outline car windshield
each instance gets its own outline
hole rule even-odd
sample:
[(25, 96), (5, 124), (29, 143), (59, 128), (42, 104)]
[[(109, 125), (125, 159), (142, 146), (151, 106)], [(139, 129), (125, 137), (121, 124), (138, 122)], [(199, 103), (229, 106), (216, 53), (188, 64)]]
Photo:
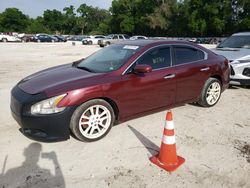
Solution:
[(232, 36), (230, 37), (225, 40), (220, 44), (219, 44), (217, 48), (250, 48), (250, 36)]
[(125, 39), (130, 39), (130, 36), (129, 36), (125, 34), (125, 36), (124, 34)]
[(135, 53), (139, 51), (140, 47), (141, 46), (131, 45), (115, 44), (117, 45), (112, 45), (101, 50), (100, 50), (78, 64), (77, 68), (86, 70), (90, 72), (103, 73), (109, 72), (117, 70), (125, 64)]

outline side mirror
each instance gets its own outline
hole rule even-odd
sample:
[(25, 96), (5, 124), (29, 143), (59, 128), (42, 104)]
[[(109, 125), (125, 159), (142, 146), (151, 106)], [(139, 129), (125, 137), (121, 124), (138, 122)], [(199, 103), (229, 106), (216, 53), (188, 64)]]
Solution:
[(82, 59), (75, 61), (72, 63), (72, 66), (75, 67), (82, 61), (86, 58), (82, 58)]
[(136, 65), (133, 71), (133, 72), (137, 74), (138, 73), (147, 73), (152, 72), (152, 67), (150, 65), (142, 64), (140, 65)]

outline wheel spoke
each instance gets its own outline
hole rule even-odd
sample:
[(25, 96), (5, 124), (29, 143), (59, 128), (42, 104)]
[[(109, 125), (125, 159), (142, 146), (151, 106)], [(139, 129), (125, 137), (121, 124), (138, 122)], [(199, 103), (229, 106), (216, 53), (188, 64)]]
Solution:
[(91, 116), (92, 115), (94, 115), (94, 110), (92, 106), (90, 109)]
[(84, 115), (80, 116), (83, 118), (81, 119), (85, 119), (89, 120), (91, 118), (89, 117)]
[(101, 117), (107, 113), (105, 110), (98, 116)]
[(99, 125), (103, 128), (106, 129), (106, 126), (101, 122), (97, 125)]
[(92, 126), (88, 126), (84, 131), (87, 135)]
[(97, 106), (96, 109), (96, 115), (99, 115), (99, 106)]
[(88, 126), (89, 122), (90, 121), (84, 121), (86, 122), (81, 122), (81, 125), (86, 125), (87, 124)]
[(106, 116), (104, 117), (99, 119), (100, 121), (101, 122), (102, 122), (107, 119), (108, 119), (108, 116)]
[(96, 128), (92, 126), (89, 134), (92, 135), (93, 135), (95, 129)]
[(98, 134), (101, 130), (98, 125), (97, 127), (96, 125), (96, 128), (98, 132)]

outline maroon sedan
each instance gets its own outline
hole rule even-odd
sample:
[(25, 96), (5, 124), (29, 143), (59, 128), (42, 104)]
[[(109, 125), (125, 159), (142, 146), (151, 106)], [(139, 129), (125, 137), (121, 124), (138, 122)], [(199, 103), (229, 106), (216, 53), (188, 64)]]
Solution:
[(229, 67), (227, 59), (193, 43), (177, 41), (138, 40), (136, 41), (127, 41), (107, 47), (84, 59), (72, 63), (51, 68), (34, 74), (21, 80), (12, 90), (11, 101), (11, 108), (13, 116), (20, 125), (22, 133), (28, 137), (36, 140), (47, 141), (52, 141), (68, 139), (71, 133), (80, 140), (85, 141), (94, 141), (102, 138), (109, 132), (114, 123), (124, 121), (129, 119), (161, 110), (181, 105), (185, 103), (198, 102), (201, 106), (210, 107), (217, 103), (223, 91), (228, 87), (229, 79)]

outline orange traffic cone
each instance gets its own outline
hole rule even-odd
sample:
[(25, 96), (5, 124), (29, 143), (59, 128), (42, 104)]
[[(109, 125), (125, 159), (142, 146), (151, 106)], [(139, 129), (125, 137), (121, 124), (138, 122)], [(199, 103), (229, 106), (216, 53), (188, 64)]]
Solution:
[(179, 166), (185, 162), (185, 159), (179, 156), (177, 156), (176, 151), (176, 146), (174, 129), (174, 125), (172, 117), (172, 112), (170, 111), (168, 111), (166, 117), (166, 121), (163, 134), (162, 142), (159, 154), (150, 158), (150, 160), (151, 162), (167, 171), (171, 172), (177, 169)]

